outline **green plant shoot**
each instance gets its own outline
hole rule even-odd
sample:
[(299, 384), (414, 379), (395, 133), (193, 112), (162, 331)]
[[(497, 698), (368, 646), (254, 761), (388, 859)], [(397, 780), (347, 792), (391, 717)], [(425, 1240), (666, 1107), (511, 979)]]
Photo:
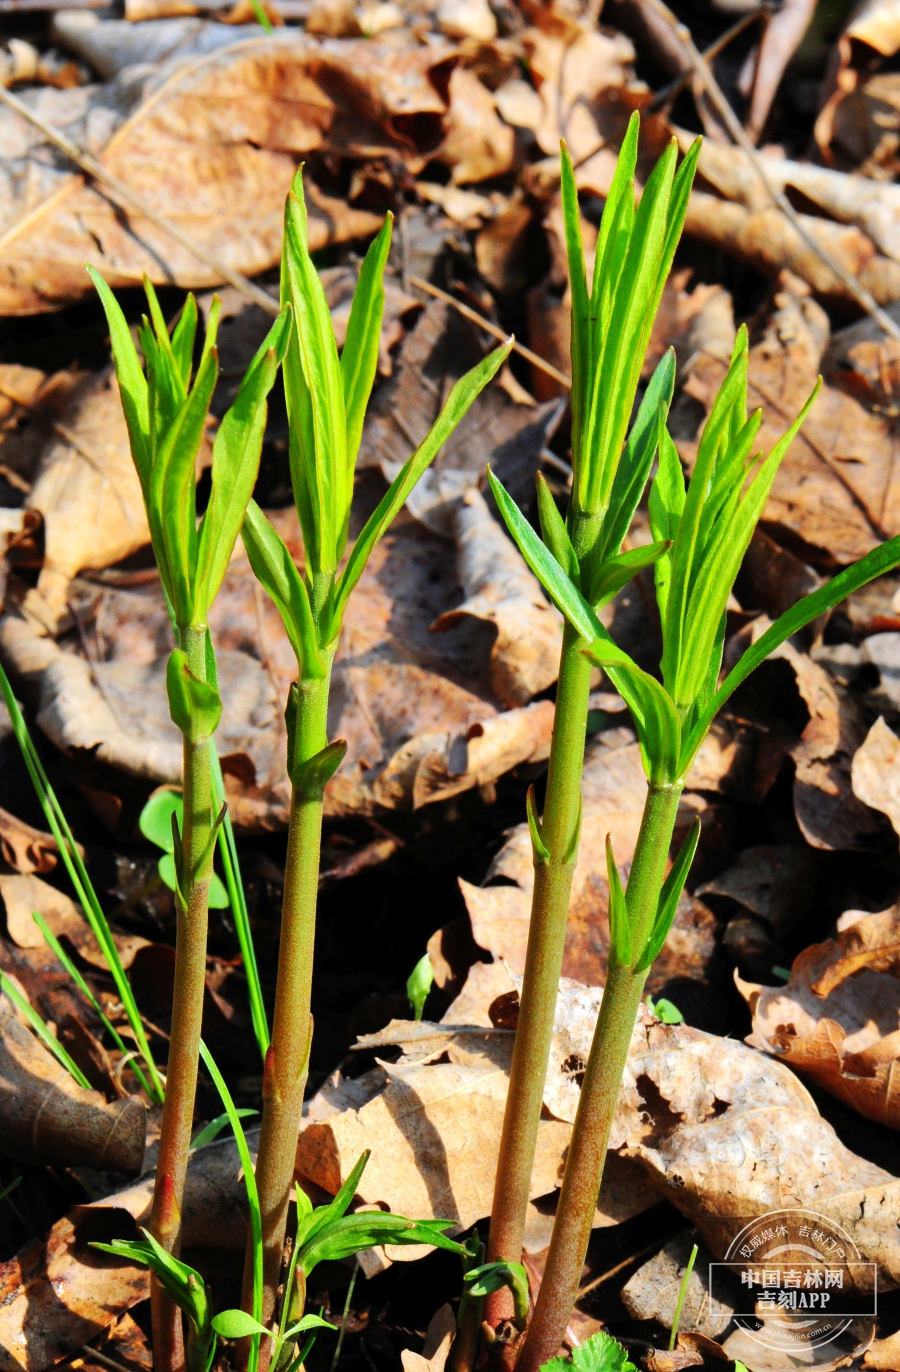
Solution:
[[(746, 414), (748, 355), (747, 330), (739, 330), (730, 367), (705, 424), (689, 486), (666, 426), (674, 378), (672, 355), (663, 359), (649, 383), (628, 439), (624, 435), (642, 357), (620, 348), (620, 339), (646, 340), (680, 229), (696, 156), (696, 143), (674, 175), (674, 150), (665, 153), (650, 176), (636, 212), (631, 188), (638, 124), (632, 120), (601, 223), (593, 288), (588, 303), (580, 241), (577, 196), (568, 159), (563, 152), (562, 187), (573, 301), (573, 493), (565, 523), (539, 479), (538, 496), (543, 538), (537, 535), (496, 480), (491, 481), (503, 518), (525, 558), (567, 620), (544, 816), (537, 815), (532, 794), (527, 805), (536, 872), (532, 919), (491, 1231), (491, 1258), (517, 1259), (522, 1230), (509, 1222), (510, 1202), (505, 1180), (528, 1181), (546, 1066), (545, 1041), (531, 1026), (552, 1027), (568, 900), (554, 908), (547, 896), (556, 864), (571, 871), (576, 856), (589, 666), (601, 665), (630, 708), (648, 781), (648, 796), (627, 886), (623, 887), (610, 842), (607, 846), (610, 936), (608, 977), (583, 1085), (542, 1284), (516, 1366), (518, 1372), (536, 1372), (561, 1343), (577, 1290), (627, 1052), (646, 977), (668, 934), (699, 840), (699, 821), (695, 822), (667, 874), (669, 848), (685, 776), (719, 709), (754, 668), (792, 634), (863, 584), (900, 563), (900, 537), (889, 541), (788, 611), (746, 652), (720, 685), (728, 596), (782, 460), (816, 397), (819, 385), (768, 455), (754, 452), (762, 414)], [(638, 566), (653, 566), (664, 643), (659, 679), (640, 669), (603, 628), (597, 613)], [(618, 551), (658, 453), (658, 466), (649, 501), (653, 543), (630, 554)]]
[(413, 1011), (414, 1020), (422, 1020), (425, 1004), (434, 982), (434, 970), (430, 956), (427, 952), (416, 964), (407, 981), (406, 986), (407, 996)]
[[(375, 378), (384, 301), (383, 277), (391, 239), (391, 215), (369, 248), (360, 271), (342, 351), (339, 355), (327, 302), (309, 251), (301, 168), (286, 202), (280, 296), (296, 320), (284, 361), (291, 477), (304, 546), (305, 568), (299, 572), (279, 535), (251, 500), (242, 532), (252, 568), (279, 610), (298, 662), (298, 678), (287, 699), (287, 769), (292, 789), (278, 972), (271, 1044), (265, 1064), (263, 1117), (257, 1168), (265, 1250), (264, 1324), (273, 1317), (309, 1048), (309, 1008), (324, 790), (347, 751), (343, 741), (328, 742), (327, 717), (331, 670), (347, 602), (372, 553), (423, 472), (507, 355), (512, 342), (494, 351), (457, 382), (427, 437), (401, 470), (348, 552), (348, 540), (355, 469), (367, 405)], [(251, 1254), (247, 1252), (243, 1304), (248, 1309), (252, 1278)]]
[[(158, 872), (161, 879), (170, 890), (175, 891), (177, 882), (174, 857), (175, 843), (173, 832), (181, 833), (183, 825), (183, 797), (180, 792), (169, 789), (162, 789), (152, 793), (139, 816), (139, 829), (143, 836), (162, 850), (158, 865)], [(213, 872), (209, 884), (208, 904), (210, 908), (219, 909), (227, 908), (230, 904), (229, 895), (217, 874)]]
[[(151, 1228), (154, 1237), (167, 1252), (177, 1255), (182, 1198), (195, 1099), (205, 972), (209, 892), (216, 839), (226, 809), (214, 817), (209, 745), (222, 712), (207, 615), (221, 584), (255, 483), (267, 413), (267, 397), (286, 349), (291, 328), (290, 309), (283, 309), (247, 370), (233, 404), (222, 419), (213, 444), (211, 493), (205, 514), (197, 519), (196, 463), (218, 374), (215, 342), (220, 305), (215, 297), (195, 370), (194, 359), (198, 317), (195, 298), (190, 294), (170, 335), (152, 286), (144, 281), (149, 311), (137, 333), (145, 364), (143, 369), (122, 312), (102, 276), (88, 267), (105, 309), (132, 455), (142, 489), (153, 547), (177, 642), (167, 664), (167, 688), (171, 717), (183, 735), (183, 812), (180, 826), (172, 815), (173, 864), (177, 915), (176, 954), (170, 1050)], [(181, 1360), (181, 1323), (178, 1308), (160, 1279), (151, 1288), (156, 1372), (175, 1372)]]

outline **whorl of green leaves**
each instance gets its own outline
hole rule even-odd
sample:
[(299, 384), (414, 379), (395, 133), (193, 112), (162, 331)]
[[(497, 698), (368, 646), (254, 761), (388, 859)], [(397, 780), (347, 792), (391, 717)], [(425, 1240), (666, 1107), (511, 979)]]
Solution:
[(152, 285), (144, 280), (150, 315), (137, 332), (146, 367), (143, 371), (126, 320), (110, 288), (96, 270), (87, 266), (106, 313), (122, 403), (128, 429), (132, 455), (141, 484), (153, 546), (167, 599), (178, 629), (202, 628), (222, 581), (256, 480), (267, 411), (266, 402), (291, 333), (290, 310), (284, 308), (249, 366), (235, 400), (219, 426), (213, 446), (212, 487), (208, 508), (197, 525), (195, 466), (218, 373), (216, 338), (220, 302), (214, 298), (200, 360), (194, 373), (193, 360), (198, 311), (193, 295), (188, 296), (180, 317), (170, 336)]
[(497, 349), (458, 381), (427, 437), (403, 467), (356, 540), (340, 576), (337, 571), (347, 547), (354, 476), (366, 409), (376, 374), (384, 297), (383, 276), (391, 240), (392, 218), (390, 214), (366, 254), (355, 291), (343, 350), (339, 356), (327, 301), (309, 250), (301, 167), (286, 202), (281, 293), (295, 320), (284, 362), (284, 380), (290, 426), (290, 462), (293, 490), (304, 543), (305, 572), (301, 575), (279, 535), (251, 500), (242, 531), (253, 570), (278, 607), (297, 658), (301, 680), (321, 680), (327, 676), (327, 660), (340, 629), (347, 600), (360, 578), (371, 553), (428, 465), (509, 353), (511, 342)]
[(597, 244), (592, 285), (588, 293), (575, 178), (567, 149), (562, 145), (561, 187), (572, 297), (572, 404), (573, 508), (600, 516), (610, 508), (615, 479), (653, 321), (683, 225), (700, 146), (698, 139), (676, 171), (677, 145), (673, 139), (646, 182), (639, 206), (635, 207), (634, 186), (640, 119), (636, 111), (630, 120), (602, 218)]

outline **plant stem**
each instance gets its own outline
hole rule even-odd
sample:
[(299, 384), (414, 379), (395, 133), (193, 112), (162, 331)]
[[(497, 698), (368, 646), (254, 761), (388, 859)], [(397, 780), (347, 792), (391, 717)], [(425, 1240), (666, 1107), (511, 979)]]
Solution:
[[(190, 880), (183, 894), (188, 908), (178, 908), (171, 1034), (151, 1226), (153, 1235), (167, 1251), (177, 1255), (180, 1247), (181, 1213), (195, 1102), (206, 968), (209, 880)], [(194, 874), (207, 848), (212, 823), (211, 784), (208, 741), (194, 745), (184, 738), (184, 798), (182, 828), (183, 874)], [(154, 1279), (152, 1286), (152, 1313), (155, 1372), (177, 1372), (183, 1364), (181, 1315), (174, 1303)], [(206, 679), (206, 627), (183, 629), (179, 635), (191, 672), (202, 680)]]
[[(309, 1055), (311, 1031), (310, 1006), (323, 806), (322, 788), (313, 786), (305, 791), (294, 787), (292, 792), (272, 1040), (266, 1059), (262, 1121), (256, 1173), (262, 1219), (264, 1259), (263, 1323), (269, 1324), (274, 1314)], [(301, 681), (298, 686), (296, 759), (306, 762), (327, 746), (327, 721), (329, 677), (319, 680)], [(249, 1295), (253, 1255), (248, 1247), (244, 1278), (244, 1309)], [(262, 1349), (261, 1368), (266, 1358), (266, 1348)]]
[[(577, 856), (581, 814), (581, 784), (591, 667), (583, 652), (584, 642), (569, 624), (564, 633), (541, 838), (550, 856), (545, 861), (535, 852), (535, 879), (526, 963), (495, 1184), (487, 1261), (521, 1261), (525, 1222), (562, 963), (571, 887)], [(500, 1303), (489, 1297), (489, 1310), (494, 1313)], [(496, 1293), (508, 1302), (508, 1293)]]
[[(543, 1280), (525, 1341), (516, 1365), (516, 1372), (536, 1372), (561, 1346), (577, 1293), (603, 1173), (610, 1131), (635, 1021), (648, 971), (631, 966), (612, 968), (607, 981), (582, 1088)], [(657, 909), (682, 786), (650, 786), (626, 894), (635, 964), (641, 958)]]

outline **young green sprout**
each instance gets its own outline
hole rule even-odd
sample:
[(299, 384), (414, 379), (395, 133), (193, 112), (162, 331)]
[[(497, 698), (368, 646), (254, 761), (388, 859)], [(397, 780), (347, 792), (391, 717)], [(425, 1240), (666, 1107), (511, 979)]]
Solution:
[[(195, 1100), (206, 959), (208, 901), (217, 831), (225, 814), (214, 815), (209, 745), (222, 713), (208, 626), (208, 612), (220, 587), (256, 480), (267, 411), (267, 398), (286, 348), (291, 326), (290, 311), (285, 307), (247, 370), (236, 399), (219, 426), (213, 446), (211, 495), (204, 515), (198, 522), (196, 502), (196, 463), (219, 370), (215, 345), (219, 306), (215, 298), (196, 372), (193, 365), (197, 324), (197, 305), (190, 294), (170, 336), (152, 285), (145, 283), (150, 316), (137, 331), (147, 370), (143, 371), (123, 313), (102, 277), (88, 267), (105, 309), (132, 455), (141, 485), (154, 551), (177, 642), (166, 667), (170, 714), (183, 735), (183, 814), (180, 828), (173, 815), (172, 831), (177, 927), (171, 1038), (151, 1229), (155, 1240), (169, 1253), (177, 1254), (182, 1199)], [(161, 1281), (153, 1283), (154, 1356), (157, 1372), (175, 1372), (181, 1361), (181, 1323), (177, 1307)]]
[[(328, 743), (327, 718), (331, 670), (346, 607), (372, 553), (425, 469), (508, 354), (511, 343), (497, 349), (457, 382), (428, 435), (397, 476), (346, 555), (355, 469), (367, 404), (375, 378), (384, 301), (383, 276), (391, 240), (391, 216), (370, 247), (361, 268), (342, 352), (339, 356), (327, 301), (309, 252), (301, 170), (286, 203), (281, 290), (295, 321), (283, 367), (290, 433), (289, 452), (293, 489), (304, 545), (305, 569), (298, 571), (283, 541), (251, 500), (242, 531), (252, 568), (277, 606), (297, 658), (298, 676), (287, 701), (288, 772), (292, 786), (279, 960), (271, 1044), (265, 1064), (263, 1119), (257, 1168), (265, 1250), (264, 1323), (273, 1317), (309, 1050), (311, 981), (324, 790), (347, 751), (343, 741)], [(245, 1269), (244, 1306), (248, 1304), (252, 1270), (249, 1249)]]
[[(627, 354), (618, 373), (608, 365), (607, 352), (620, 353), (619, 336), (646, 340), (678, 235), (697, 145), (672, 180), (674, 152), (665, 153), (649, 179), (635, 213), (631, 187), (638, 125), (631, 123), (601, 225), (591, 309), (587, 312), (575, 185), (565, 153), (562, 179), (573, 301), (573, 496), (565, 523), (539, 481), (542, 541), (494, 479), (492, 486), (511, 535), (567, 621), (544, 815), (539, 819), (531, 796), (528, 808), (536, 871), (532, 920), (495, 1200), (490, 1257), (514, 1261), (522, 1235), (503, 1187), (508, 1176), (526, 1196), (547, 1060), (542, 1036), (552, 1024), (565, 928), (568, 879), (560, 904), (548, 898), (555, 872), (572, 869), (576, 858), (589, 665), (601, 665), (628, 705), (637, 732), (648, 783), (647, 800), (627, 885), (624, 890), (610, 842), (607, 846), (610, 937), (608, 977), (581, 1093), (543, 1279), (516, 1372), (536, 1372), (561, 1344), (577, 1292), (628, 1047), (647, 975), (668, 934), (697, 846), (700, 825), (696, 822), (667, 874), (669, 848), (686, 774), (717, 713), (736, 688), (780, 643), (857, 588), (900, 562), (900, 538), (892, 539), (788, 611), (744, 655), (719, 686), (728, 597), (779, 466), (818, 392), (818, 385), (787, 432), (764, 458), (752, 451), (762, 417), (746, 413), (748, 354), (746, 330), (739, 331), (730, 368), (705, 423), (689, 488), (665, 424), (674, 378), (672, 357), (664, 358), (648, 386), (630, 435), (622, 447), (641, 358)], [(624, 582), (618, 551), (658, 451), (659, 465), (650, 496), (652, 544), (638, 551), (645, 566), (653, 562), (663, 639), (661, 682), (638, 667), (602, 627), (597, 612)], [(664, 246), (650, 259), (640, 245), (653, 240)], [(609, 447), (595, 441), (598, 433), (611, 435)]]

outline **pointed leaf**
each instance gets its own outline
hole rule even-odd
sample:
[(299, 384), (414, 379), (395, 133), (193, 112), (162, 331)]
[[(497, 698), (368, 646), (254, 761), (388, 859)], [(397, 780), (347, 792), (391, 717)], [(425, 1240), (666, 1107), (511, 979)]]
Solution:
[(655, 785), (668, 785), (677, 781), (680, 745), (680, 725), (678, 715), (668, 693), (657, 680), (641, 670), (610, 638), (606, 630), (584, 650), (590, 659), (605, 670), (630, 709), (638, 734), (645, 771)]
[(618, 593), (638, 572), (655, 563), (671, 549), (671, 543), (666, 541), (644, 545), (610, 558), (599, 568), (591, 588), (589, 598), (595, 609), (600, 610), (613, 599)]
[(219, 1313), (212, 1319), (212, 1327), (219, 1336), (228, 1339), (241, 1339), (254, 1334), (259, 1334), (271, 1337), (271, 1331), (254, 1317), (239, 1309), (230, 1309)]
[(664, 884), (659, 898), (657, 915), (645, 949), (638, 965), (638, 972), (650, 967), (660, 953), (674, 919), (679, 901), (698, 845), (701, 827), (700, 818), (696, 817), (679, 851), (678, 855)]
[(194, 745), (203, 742), (212, 736), (218, 726), (222, 710), (221, 698), (214, 686), (197, 678), (189, 667), (186, 654), (177, 648), (171, 653), (167, 665), (166, 682), (171, 717), (186, 739)]
[(315, 625), (306, 585), (282, 539), (253, 499), (248, 502), (241, 532), (253, 571), (278, 608), (298, 663), (300, 678), (322, 680), (326, 674), (326, 668), (320, 657)]
[(346, 420), (346, 452), (351, 478), (360, 444), (365, 415), (377, 368), (384, 303), (383, 275), (391, 244), (393, 217), (389, 211), (379, 233), (368, 249), (361, 268), (351, 308), (340, 364)]
[(606, 837), (606, 852), (609, 894), (609, 927), (610, 931), (609, 960), (610, 968), (630, 966), (632, 958), (630, 924), (625, 895), (614, 856), (610, 834)]
[(659, 441), (659, 417), (662, 413), (664, 425), (674, 391), (676, 364), (674, 349), (669, 348), (657, 365), (644, 394), (614, 479), (609, 508), (598, 549), (598, 557), (602, 560), (617, 554), (628, 531), (647, 482)]
[(571, 159), (566, 144), (561, 141), (561, 195), (572, 303), (571, 310), (572, 426), (572, 452), (580, 452), (585, 402), (585, 390), (590, 360), (590, 311), (577, 191)]
[(390, 525), (419, 479), (482, 390), (493, 377), (507, 357), (512, 346), (511, 338), (507, 343), (496, 349), (456, 382), (441, 412), (422, 444), (406, 462), (357, 538), (345, 568), (339, 579), (329, 642), (339, 633), (348, 599), (361, 577), (370, 554)]
[(122, 405), (128, 431), (132, 454), (146, 502), (148, 495), (151, 464), (149, 412), (147, 384), (128, 325), (115, 297), (103, 277), (91, 266), (87, 264), (87, 270), (99, 294), (106, 316)]
[(540, 823), (536, 811), (536, 804), (534, 786), (530, 785), (526, 794), (526, 810), (533, 851), (534, 863), (544, 865), (549, 862), (551, 855), (543, 840)]
[(580, 635), (589, 642), (603, 633), (602, 627), (593, 610), (522, 514), (488, 466), (487, 472), (492, 492), (508, 530), (526, 562), (552, 600)]
[(558, 510), (549, 486), (542, 474), (538, 473), (536, 479), (538, 506), (542, 538), (544, 543), (565, 573), (574, 584), (578, 584), (580, 571), (577, 557), (564, 521)]

